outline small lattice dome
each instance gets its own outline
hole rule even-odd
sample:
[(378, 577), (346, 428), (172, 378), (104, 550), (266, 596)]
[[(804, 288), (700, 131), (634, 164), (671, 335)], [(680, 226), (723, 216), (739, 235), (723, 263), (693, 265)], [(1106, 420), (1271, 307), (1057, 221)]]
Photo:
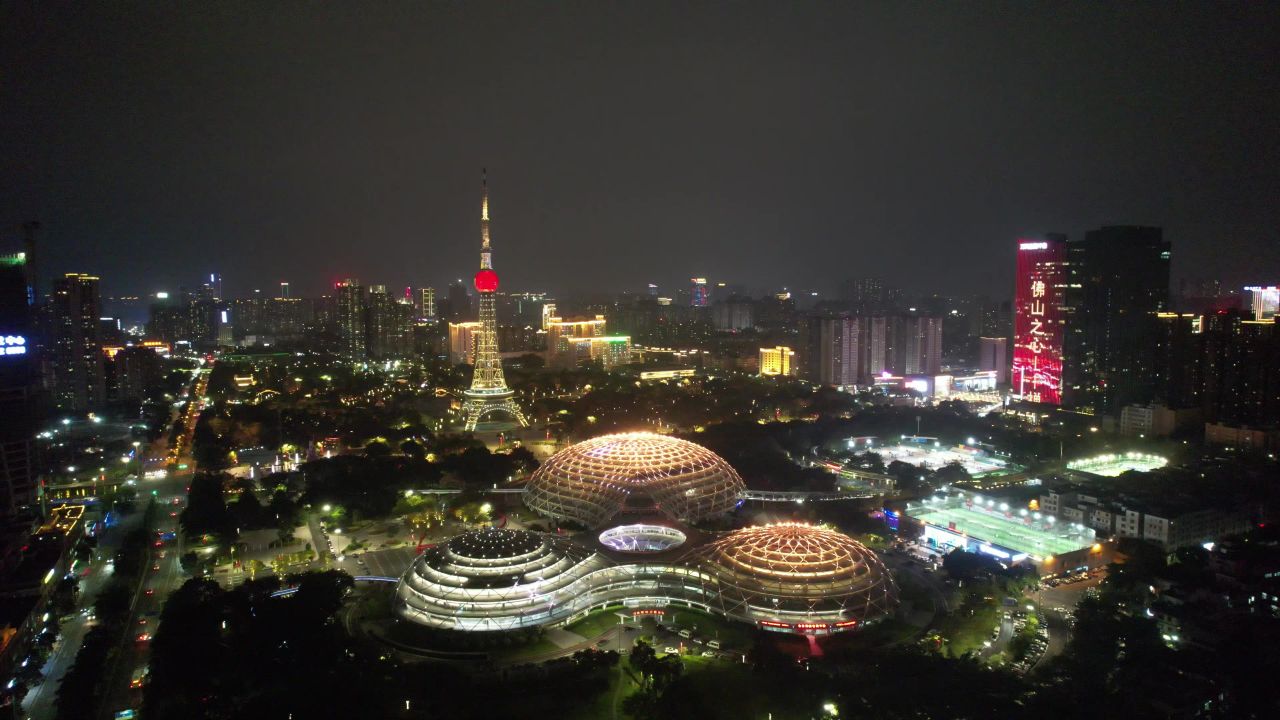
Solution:
[(704, 552), (704, 567), (721, 580), (723, 591), (737, 593), (747, 604), (763, 606), (771, 605), (811, 612), (840, 608), (859, 620), (886, 614), (897, 604), (897, 588), (883, 564), (875, 553), (843, 533), (800, 523), (780, 523), (737, 530), (709, 545)]
[(635, 512), (657, 510), (676, 520), (695, 521), (722, 514), (733, 508), (744, 485), (737, 473), (726, 461), (705, 448), (681, 439), (649, 433), (629, 433), (598, 437), (572, 446), (553, 455), (533, 475), (526, 489), (525, 504), (534, 511), (549, 517), (572, 520), (591, 527), (601, 525), (624, 509)]

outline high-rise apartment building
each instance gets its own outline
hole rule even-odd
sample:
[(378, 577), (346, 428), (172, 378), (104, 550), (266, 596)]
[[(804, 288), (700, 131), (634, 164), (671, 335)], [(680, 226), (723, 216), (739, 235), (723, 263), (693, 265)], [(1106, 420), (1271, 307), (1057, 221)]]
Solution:
[(474, 364), (476, 347), (475, 336), (480, 328), (480, 324), (477, 320), (459, 323), (448, 323), (449, 337), (449, 353), (450, 361), (455, 364)]
[(714, 330), (735, 332), (752, 328), (755, 324), (754, 318), (755, 302), (750, 298), (734, 294), (712, 305), (712, 319)]
[(346, 279), (335, 284), (337, 333), (340, 341), (342, 354), (349, 359), (355, 361), (364, 360), (367, 354), (365, 319), (365, 301), (363, 288), (358, 279)]
[(425, 287), (420, 289), (419, 294), (419, 315), (421, 318), (434, 320), (437, 316), (435, 292), (434, 288), (430, 287)]
[(366, 299), (366, 338), (368, 354), (371, 359), (378, 360), (400, 359), (408, 357), (412, 351), (412, 337), (413, 309), (411, 305), (392, 296), (384, 285), (372, 285), (369, 289)]
[(105, 370), (100, 318), (102, 313), (99, 277), (70, 272), (55, 282), (50, 309), (52, 321), (52, 386), (55, 405), (62, 411), (79, 413), (100, 409), (106, 402)]
[(865, 353), (860, 341), (861, 318), (845, 315), (833, 316), (817, 316), (809, 318), (804, 339), (804, 366), (806, 379), (819, 384), (838, 386), (852, 386), (858, 384), (864, 368), (859, 364)]
[(1233, 426), (1274, 427), (1280, 424), (1280, 341), (1280, 329), (1275, 318), (1263, 321), (1253, 320), (1243, 312), (1233, 311), (1205, 316), (1201, 336), (1203, 350), (1201, 375), (1203, 408), (1206, 421)]
[(899, 375), (937, 375), (941, 370), (943, 321), (941, 317), (921, 315), (901, 315), (888, 318), (891, 331), (892, 344), (887, 352), (886, 362), (890, 371)]
[(1039, 238), (1022, 239), (1018, 241), (1014, 312), (1014, 345), (1012, 371), (1012, 393), (1025, 400), (1055, 405), (1062, 405), (1064, 325), (1063, 307), (1067, 282), (1067, 240), (1065, 235), (1049, 234)]
[(34, 354), (34, 321), (31, 304), (33, 296), (26, 254), (18, 253), (0, 257), (0, 515), (11, 515), (24, 507), (32, 505), (37, 499), (37, 479), (35, 437), (39, 425), (38, 376)]
[(978, 369), (982, 371), (995, 371), (997, 386), (1003, 386), (1008, 383), (1010, 366), (1007, 352), (1008, 344), (1007, 339), (1003, 337), (979, 337), (979, 346)]
[(1170, 246), (1159, 227), (1111, 226), (1088, 232), (1083, 241), (1067, 243), (1068, 280), (1066, 295), (1067, 318), (1064, 346), (1064, 401), (1073, 407), (1100, 414), (1117, 414), (1124, 405), (1150, 403), (1156, 394), (1158, 379), (1150, 370), (1157, 360), (1159, 331), (1158, 314), (1169, 310)]

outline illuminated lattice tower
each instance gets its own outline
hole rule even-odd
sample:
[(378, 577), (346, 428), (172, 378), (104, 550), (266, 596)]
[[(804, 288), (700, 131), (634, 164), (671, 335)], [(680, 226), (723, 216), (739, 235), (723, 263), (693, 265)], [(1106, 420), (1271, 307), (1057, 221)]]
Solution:
[(513, 396), (513, 392), (506, 384), (499, 354), (496, 325), (496, 291), (498, 287), (498, 276), (492, 268), (489, 226), (487, 180), (482, 174), (482, 245), (480, 269), (474, 276), (474, 285), (479, 295), (479, 329), (475, 336), (475, 363), (472, 384), (464, 394), (463, 412), (466, 431), (475, 430), (480, 420), (493, 415), (507, 415), (523, 426), (529, 425)]

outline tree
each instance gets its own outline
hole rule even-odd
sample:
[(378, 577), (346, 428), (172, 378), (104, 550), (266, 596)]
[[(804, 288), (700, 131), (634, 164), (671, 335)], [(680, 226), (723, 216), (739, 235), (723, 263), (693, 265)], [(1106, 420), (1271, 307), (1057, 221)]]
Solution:
[(180, 525), (189, 537), (212, 535), (218, 538), (220, 544), (229, 547), (234, 541), (236, 534), (235, 520), (228, 508), (223, 497), (223, 479), (221, 475), (204, 473), (194, 477), (191, 483), (187, 506), (179, 516)]

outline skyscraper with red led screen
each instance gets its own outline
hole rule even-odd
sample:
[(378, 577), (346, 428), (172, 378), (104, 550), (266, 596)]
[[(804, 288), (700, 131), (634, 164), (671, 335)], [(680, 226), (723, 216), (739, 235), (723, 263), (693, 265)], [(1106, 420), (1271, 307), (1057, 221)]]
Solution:
[(1023, 239), (1018, 242), (1015, 306), (1012, 382), (1013, 393), (1028, 401), (1059, 405), (1062, 401), (1063, 340), (1063, 296), (1065, 279), (1066, 239), (1060, 235), (1049, 235), (1042, 239)]

